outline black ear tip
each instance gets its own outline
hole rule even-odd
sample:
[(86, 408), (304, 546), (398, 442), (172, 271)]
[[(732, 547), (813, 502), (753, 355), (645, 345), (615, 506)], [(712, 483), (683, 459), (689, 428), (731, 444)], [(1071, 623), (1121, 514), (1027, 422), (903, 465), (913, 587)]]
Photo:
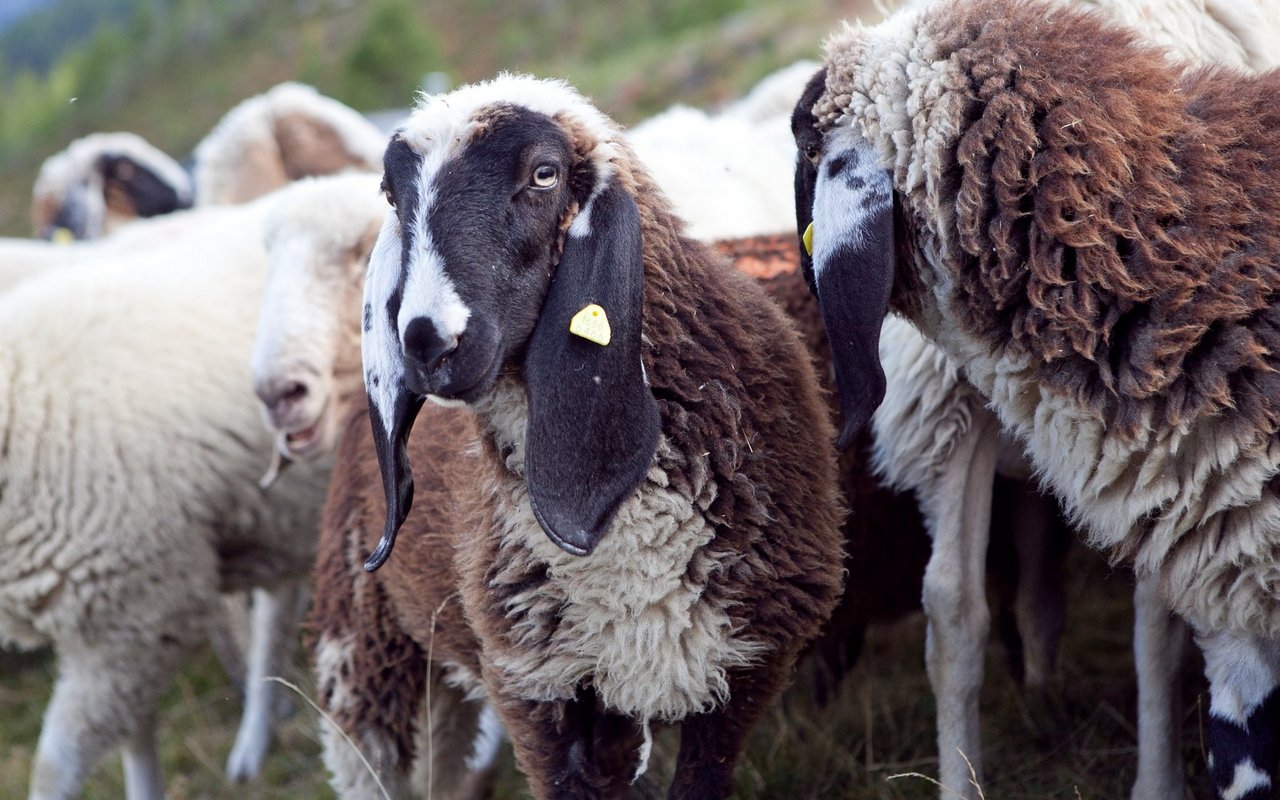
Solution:
[[(549, 538), (559, 547), (572, 555), (583, 556), (591, 554), (603, 536), (606, 525), (597, 530), (589, 530), (579, 523), (570, 519), (553, 519), (556, 515), (545, 515), (531, 492), (531, 506), (537, 520)], [(613, 515), (607, 515), (609, 519)]]
[(599, 536), (592, 536), (584, 531), (576, 531), (563, 536), (547, 528), (548, 535), (560, 548), (573, 555), (580, 556), (590, 555), (599, 540)]
[(836, 445), (839, 452), (843, 452), (847, 450), (854, 440), (862, 427), (862, 423), (855, 423), (851, 421), (846, 421), (837, 439)]
[(875, 412), (883, 401), (886, 389), (885, 378), (876, 363), (877, 371), (863, 391), (851, 391), (844, 395), (849, 399), (843, 408), (843, 423), (836, 444), (839, 451), (844, 451), (853, 443), (857, 436), (870, 422)]
[(384, 533), (373, 553), (365, 561), (363, 567), (365, 571), (371, 573), (383, 566), (390, 556), (394, 546), (396, 535), (396, 530), (391, 530)]

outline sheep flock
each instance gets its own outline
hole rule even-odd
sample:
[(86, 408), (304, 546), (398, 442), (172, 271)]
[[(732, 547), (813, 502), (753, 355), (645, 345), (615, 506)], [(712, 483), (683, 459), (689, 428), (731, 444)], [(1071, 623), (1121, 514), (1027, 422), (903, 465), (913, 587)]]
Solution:
[[(678, 105), (626, 129), (565, 81), (510, 72), (417, 99), (390, 131), (303, 83), (285, 82), (230, 109), (183, 163), (127, 131), (84, 135), (44, 162), (32, 191), (32, 238), (0, 238), (0, 709), (27, 649), (52, 653), (42, 723), (22, 744), (28, 800), (73, 800), (120, 754), (125, 800), (187, 797), (184, 768), (162, 760), (167, 694), (201, 648), (210, 647), (238, 723), (228, 751), (196, 754), (234, 796), (270, 796), (281, 726), (307, 731), (306, 765), (340, 798), (886, 797), (997, 798), (1004, 774), (1038, 772), (1090, 734), (1053, 731), (1050, 748), (1000, 746), (1010, 720), (1049, 732), (1077, 705), (1116, 716), (1125, 741), (1104, 760), (1132, 800), (1264, 800), (1280, 790), (1280, 68), (1280, 4), (1273, 0), (906, 0), (876, 23), (848, 22), (738, 100), (711, 111)], [(1119, 664), (1123, 708), (1076, 690)], [(1105, 584), (1133, 598), (1121, 615), (1077, 613)], [(873, 738), (911, 736), (913, 759), (878, 764)], [(766, 778), (751, 757), (757, 748), (807, 755)], [(1074, 627), (1111, 643), (1109, 663), (1068, 645)], [(910, 674), (913, 698), (882, 688)], [(1044, 793), (1080, 796), (1069, 782)]]

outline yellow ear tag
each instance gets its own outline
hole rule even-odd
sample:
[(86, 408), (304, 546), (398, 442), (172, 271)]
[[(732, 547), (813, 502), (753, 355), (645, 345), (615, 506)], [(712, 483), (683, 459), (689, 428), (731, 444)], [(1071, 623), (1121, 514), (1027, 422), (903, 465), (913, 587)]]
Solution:
[(574, 315), (571, 320), (569, 328), (570, 333), (606, 347), (611, 342), (611, 329), (604, 309), (597, 304), (589, 304)]
[(73, 242), (75, 237), (72, 231), (65, 227), (58, 227), (53, 232), (51, 239), (52, 243), (61, 245), (65, 244), (69, 244)]
[(813, 252), (813, 239), (814, 225), (811, 221), (802, 235), (802, 241), (808, 255), (812, 256)]

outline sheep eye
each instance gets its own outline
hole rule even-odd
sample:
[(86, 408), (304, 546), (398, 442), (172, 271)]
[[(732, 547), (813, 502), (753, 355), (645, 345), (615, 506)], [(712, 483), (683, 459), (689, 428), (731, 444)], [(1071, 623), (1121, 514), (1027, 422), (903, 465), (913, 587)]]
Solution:
[(395, 209), (396, 206), (393, 194), (389, 184), (384, 176), (380, 186), (380, 189), (391, 208)]
[(535, 168), (530, 184), (534, 188), (546, 189), (555, 186), (558, 180), (558, 170), (554, 165), (548, 164), (542, 164)]
[(805, 149), (805, 156), (809, 161), (815, 165), (819, 162), (821, 155), (821, 150), (816, 147), (809, 147)]

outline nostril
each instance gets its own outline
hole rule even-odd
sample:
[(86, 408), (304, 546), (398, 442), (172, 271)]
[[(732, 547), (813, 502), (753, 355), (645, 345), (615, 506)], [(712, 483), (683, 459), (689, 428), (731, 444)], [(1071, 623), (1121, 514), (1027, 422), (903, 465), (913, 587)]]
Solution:
[(288, 380), (263, 388), (258, 393), (265, 406), (269, 408), (272, 415), (277, 421), (283, 419), (290, 410), (308, 396), (309, 390), (307, 384), (296, 380)]
[(302, 401), (308, 395), (308, 389), (306, 385), (297, 381), (290, 381), (285, 386), (282, 392), (272, 405), (273, 412), (277, 419), (282, 419), (290, 409)]
[(458, 336), (442, 337), (434, 324), (427, 318), (420, 317), (411, 321), (406, 328), (404, 339), (404, 350), (406, 355), (415, 361), (427, 372), (433, 372), (439, 368), (449, 354), (456, 349), (459, 341)]

